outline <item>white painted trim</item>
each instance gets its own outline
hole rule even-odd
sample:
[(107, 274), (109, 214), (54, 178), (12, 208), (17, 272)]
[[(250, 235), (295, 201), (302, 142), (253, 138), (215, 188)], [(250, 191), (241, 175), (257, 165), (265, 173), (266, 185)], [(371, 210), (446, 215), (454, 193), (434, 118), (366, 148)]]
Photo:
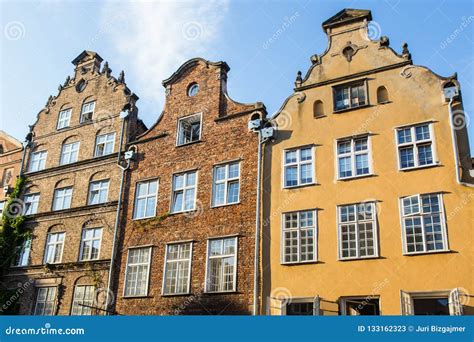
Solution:
[[(136, 221), (150, 218), (155, 217), (156, 217), (156, 210), (158, 203), (158, 196), (160, 183), (159, 182), (159, 178), (153, 178), (144, 180), (136, 181), (135, 183), (134, 196), (133, 205), (132, 216), (132, 220)], [(154, 182), (155, 180), (156, 182), (156, 193), (154, 194), (155, 200), (155, 204), (153, 214), (152, 216), (146, 216), (137, 218), (136, 216), (137, 200), (138, 184), (141, 184)], [(145, 212), (146, 214), (147, 205), (145, 208)], [(146, 187), (149, 188), (149, 183)], [(147, 196), (146, 199), (148, 198)]]
[[(168, 243), (165, 246), (165, 254), (162, 281), (161, 296), (173, 296), (190, 294), (191, 282), (192, 256), (193, 258), (193, 249), (194, 241), (186, 241), (188, 242)], [(174, 293), (165, 293), (166, 282), (168, 254), (168, 246), (173, 245), (184, 245), (189, 243), (190, 247), (190, 254), (188, 260), (179, 260), (182, 261), (186, 261), (189, 263), (188, 272), (188, 277), (187, 288), (186, 292)]]
[[(306, 144), (308, 145), (303, 145), (296, 147), (289, 148), (283, 149), (282, 162), (282, 189), (287, 189), (298, 188), (312, 185), (317, 184), (315, 167), (316, 169), (316, 153), (314, 144)], [(301, 160), (301, 149), (311, 148), (311, 162), (309, 163), (306, 161), (302, 164), (312, 164), (311, 170), (312, 174), (312, 182), (301, 184), (300, 177), (300, 168), (302, 163)], [(297, 185), (286, 186), (286, 152), (290, 151), (296, 151), (297, 159), (296, 163), (291, 163), (290, 166), (297, 166)]]
[[(241, 160), (232, 161), (227, 163), (221, 163), (213, 166), (212, 171), (212, 184), (211, 199), (210, 208), (215, 208), (232, 205), (238, 204), (240, 203), (241, 187)], [(214, 200), (216, 184), (216, 167), (225, 167), (225, 176), (224, 180), (219, 181), (219, 185), (223, 183), (225, 185), (224, 192), (224, 203), (217, 205), (214, 204)], [(228, 203), (228, 187), (230, 182), (238, 181), (239, 187), (238, 198), (236, 202)], [(231, 164), (237, 164), (239, 173), (238, 178), (229, 178), (229, 170)]]
[[(207, 239), (206, 258), (205, 282), (204, 293), (231, 293), (237, 291), (237, 279), (238, 257), (238, 236), (231, 237), (209, 238)], [(235, 260), (234, 270), (233, 275), (233, 286), (232, 290), (222, 291), (209, 291), (209, 283), (208, 279), (209, 271), (208, 269), (210, 265), (210, 256), (209, 251), (210, 251), (209, 247), (210, 241), (215, 240), (221, 240), (223, 241), (227, 239), (235, 239), (235, 253), (233, 256)], [(230, 253), (229, 255), (219, 256), (221, 258), (226, 258), (231, 256)]]
[[(198, 169), (190, 169), (192, 170), (183, 171), (172, 173), (171, 182), (172, 182), (171, 187), (171, 195), (169, 211), (170, 214), (177, 214), (182, 213), (191, 212), (196, 210), (199, 177), (199, 173)], [(174, 181), (175, 177), (180, 175), (184, 175), (183, 187), (181, 191), (183, 192), (183, 196), (182, 209), (177, 211), (173, 211), (175, 190), (174, 185)], [(193, 188), (194, 186), (194, 205), (192, 209), (184, 209), (186, 203), (185, 202), (186, 197), (185, 196), (186, 191)], [(195, 183), (193, 187), (191, 185), (190, 187), (186, 186), (187, 178), (189, 173), (196, 173), (195, 179)]]
[[(176, 138), (175, 141), (175, 147), (183, 146), (197, 142), (202, 140), (202, 136), (203, 118), (203, 114), (202, 112), (198, 112), (196, 113), (191, 114), (181, 117), (180, 116), (177, 120)], [(179, 142), (180, 128), (180, 121), (191, 117), (192, 117), (197, 115), (201, 116), (200, 117), (200, 122), (199, 139), (195, 141), (190, 142), (181, 144), (177, 143)]]
[[(127, 298), (131, 298), (142, 297), (148, 296), (149, 290), (149, 285), (151, 266), (151, 259), (153, 251), (153, 246), (149, 245), (144, 246), (132, 247), (127, 248), (127, 260), (126, 264), (124, 281), (123, 286), (123, 297)], [(147, 279), (145, 287), (145, 294), (139, 295), (126, 295), (127, 280), (129, 263), (129, 256), (130, 250), (135, 249), (146, 249), (148, 248), (149, 249), (148, 262)]]

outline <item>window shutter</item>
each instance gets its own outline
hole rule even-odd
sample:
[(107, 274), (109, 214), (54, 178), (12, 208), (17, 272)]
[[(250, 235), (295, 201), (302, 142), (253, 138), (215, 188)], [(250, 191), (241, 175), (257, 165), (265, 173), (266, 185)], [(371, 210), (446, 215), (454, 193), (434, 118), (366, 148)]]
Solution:
[(402, 315), (411, 315), (415, 314), (413, 312), (412, 300), (410, 294), (401, 290), (401, 307)]
[(458, 288), (455, 288), (450, 292), (448, 302), (449, 300), (449, 307), (450, 315), (454, 315), (458, 316), (459, 315), (463, 315), (463, 309), (462, 304), (460, 300), (460, 292)]

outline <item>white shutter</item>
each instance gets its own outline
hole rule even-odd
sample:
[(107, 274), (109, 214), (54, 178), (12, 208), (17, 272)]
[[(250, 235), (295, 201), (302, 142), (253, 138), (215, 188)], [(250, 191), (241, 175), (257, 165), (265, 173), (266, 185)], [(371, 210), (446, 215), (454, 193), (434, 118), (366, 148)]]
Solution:
[(402, 315), (412, 315), (414, 314), (413, 310), (412, 299), (410, 294), (401, 290), (401, 311)]
[(449, 300), (449, 309), (450, 315), (454, 315), (458, 316), (459, 315), (463, 315), (463, 308), (462, 304), (460, 300), (460, 293), (459, 288), (455, 288), (450, 292), (448, 302)]

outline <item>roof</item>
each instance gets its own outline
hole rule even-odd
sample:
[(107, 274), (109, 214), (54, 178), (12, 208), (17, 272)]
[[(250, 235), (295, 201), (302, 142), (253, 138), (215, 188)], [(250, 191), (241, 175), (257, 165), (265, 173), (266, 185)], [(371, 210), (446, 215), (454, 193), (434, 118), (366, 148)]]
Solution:
[(163, 86), (165, 87), (169, 84), (176, 80), (179, 76), (183, 74), (183, 72), (192, 67), (200, 63), (224, 68), (225, 72), (229, 72), (230, 68), (227, 63), (223, 61), (213, 62), (203, 59), (204, 58), (196, 57), (198, 58), (194, 58), (187, 61), (179, 67), (177, 71), (173, 73), (170, 77), (162, 81)]
[(337, 13), (322, 23), (323, 29), (329, 28), (341, 25), (344, 25), (354, 21), (360, 21), (364, 19), (371, 21), (372, 19), (371, 10), (353, 9), (348, 9), (346, 8)]
[(72, 62), (72, 64), (77, 65), (87, 56), (89, 56), (96, 59), (100, 62), (104, 61), (103, 60), (103, 58), (95, 52), (93, 51), (89, 51), (85, 50), (79, 54)]

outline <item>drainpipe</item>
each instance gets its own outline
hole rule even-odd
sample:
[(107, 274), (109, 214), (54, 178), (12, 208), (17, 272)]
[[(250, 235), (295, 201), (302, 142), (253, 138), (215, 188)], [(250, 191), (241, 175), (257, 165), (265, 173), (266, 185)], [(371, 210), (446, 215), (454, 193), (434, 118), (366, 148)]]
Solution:
[(261, 185), (261, 170), (262, 148), (263, 143), (261, 135), (261, 128), (258, 131), (258, 151), (257, 174), (257, 198), (256, 202), (255, 241), (254, 269), (254, 287), (253, 310), (253, 314), (254, 316), (258, 315), (258, 285), (259, 263), (260, 237), (260, 219)]
[(23, 148), (21, 162), (19, 176), (21, 178), (24, 172), (24, 163), (26, 158), (26, 154), (27, 150), (31, 143), (32, 139), (32, 134), (30, 130), (30, 133), (28, 133), (25, 139), (25, 141), (23, 145)]
[(454, 117), (453, 113), (452, 104), (455, 96), (451, 96), (449, 101), (448, 106), (451, 129), (453, 150), (455, 165), (456, 176), (456, 180), (458, 184), (470, 187), (474, 187), (474, 184), (467, 183), (461, 181), (460, 169), (460, 165), (458, 152), (458, 148), (456, 136), (456, 131), (454, 123)]

